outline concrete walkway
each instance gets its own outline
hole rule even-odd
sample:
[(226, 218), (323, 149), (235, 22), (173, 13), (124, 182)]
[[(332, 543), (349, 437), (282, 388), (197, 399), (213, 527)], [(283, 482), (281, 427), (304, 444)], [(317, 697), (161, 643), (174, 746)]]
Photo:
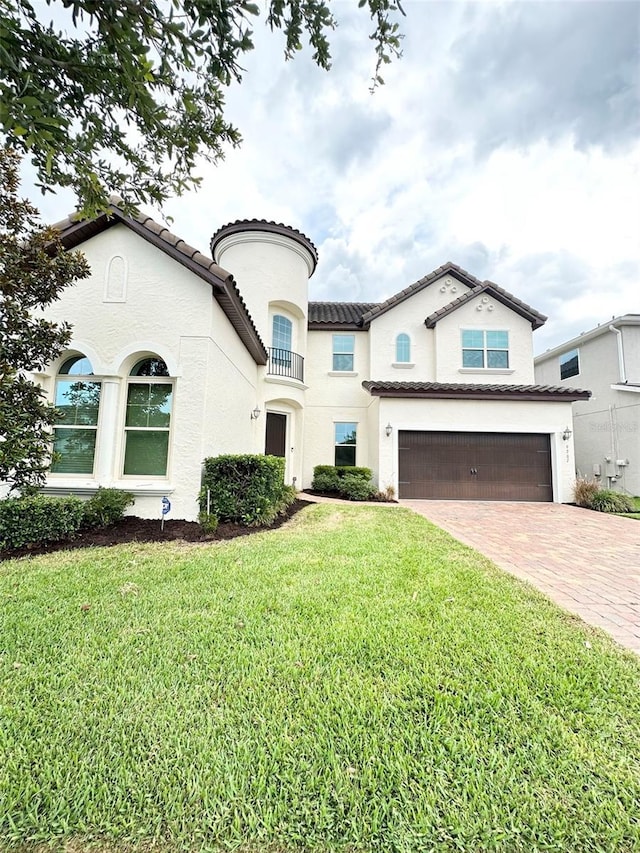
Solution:
[(584, 621), (607, 631), (618, 643), (640, 654), (640, 521), (600, 513), (565, 505), (546, 503), (424, 501), (404, 500), (400, 504), (412, 509), (452, 534), (455, 538), (479, 551), (505, 570), (535, 586), (565, 609), (580, 616)]

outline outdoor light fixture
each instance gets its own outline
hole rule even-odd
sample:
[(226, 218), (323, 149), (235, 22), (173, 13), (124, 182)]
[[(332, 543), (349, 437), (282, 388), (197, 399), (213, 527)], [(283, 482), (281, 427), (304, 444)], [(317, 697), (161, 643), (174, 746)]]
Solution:
[(252, 420), (257, 420), (261, 412), (260, 407), (256, 406), (251, 413), (251, 416), (250, 416)]
[(385, 432), (387, 437), (390, 437), (392, 433), (392, 426), (389, 421), (385, 428)]
[(572, 433), (571, 429), (567, 426), (563, 432), (562, 434), (562, 438), (564, 441), (568, 441), (571, 437)]

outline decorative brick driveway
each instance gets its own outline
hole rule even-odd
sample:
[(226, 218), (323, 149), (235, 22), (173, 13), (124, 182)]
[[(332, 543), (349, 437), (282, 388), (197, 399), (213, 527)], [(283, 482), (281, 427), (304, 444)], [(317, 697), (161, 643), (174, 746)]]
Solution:
[(543, 503), (459, 502), (402, 500), (401, 504), (414, 510), (486, 556), (503, 569), (532, 584), (565, 609), (579, 615), (585, 622), (604, 629), (620, 644), (640, 654), (640, 521), (618, 517), (565, 505)]

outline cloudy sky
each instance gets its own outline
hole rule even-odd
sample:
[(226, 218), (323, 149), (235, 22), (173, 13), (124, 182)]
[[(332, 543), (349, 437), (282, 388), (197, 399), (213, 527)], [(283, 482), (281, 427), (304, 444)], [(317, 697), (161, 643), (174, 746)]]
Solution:
[[(340, 25), (332, 39), (333, 69), (328, 73), (315, 68), (307, 51), (288, 64), (282, 58), (283, 39), (257, 23), (254, 52), (246, 58), (244, 81), (227, 93), (228, 115), (242, 132), (244, 142), (217, 167), (202, 166), (202, 188), (165, 206), (175, 232), (207, 253), (211, 232), (231, 220), (256, 217), (286, 223), (303, 231), (318, 247), (320, 262), (310, 284), (311, 300), (381, 301), (450, 259), (481, 279), (491, 279), (550, 317), (534, 337), (537, 353), (618, 314), (640, 312), (640, 2), (434, 2), (405, 0), (403, 57), (384, 69), (385, 86), (369, 94), (374, 57), (369, 20), (354, 0), (337, 0), (332, 4)], [(68, 213), (69, 202), (60, 209), (37, 198), (43, 216), (53, 221)]]

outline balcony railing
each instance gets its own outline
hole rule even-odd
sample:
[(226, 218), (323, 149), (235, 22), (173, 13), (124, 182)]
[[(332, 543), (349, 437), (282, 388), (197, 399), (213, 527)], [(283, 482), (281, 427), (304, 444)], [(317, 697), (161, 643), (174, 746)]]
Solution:
[(270, 347), (269, 350), (268, 374), (290, 378), (303, 382), (304, 380), (304, 358), (300, 355), (294, 352), (283, 349)]

